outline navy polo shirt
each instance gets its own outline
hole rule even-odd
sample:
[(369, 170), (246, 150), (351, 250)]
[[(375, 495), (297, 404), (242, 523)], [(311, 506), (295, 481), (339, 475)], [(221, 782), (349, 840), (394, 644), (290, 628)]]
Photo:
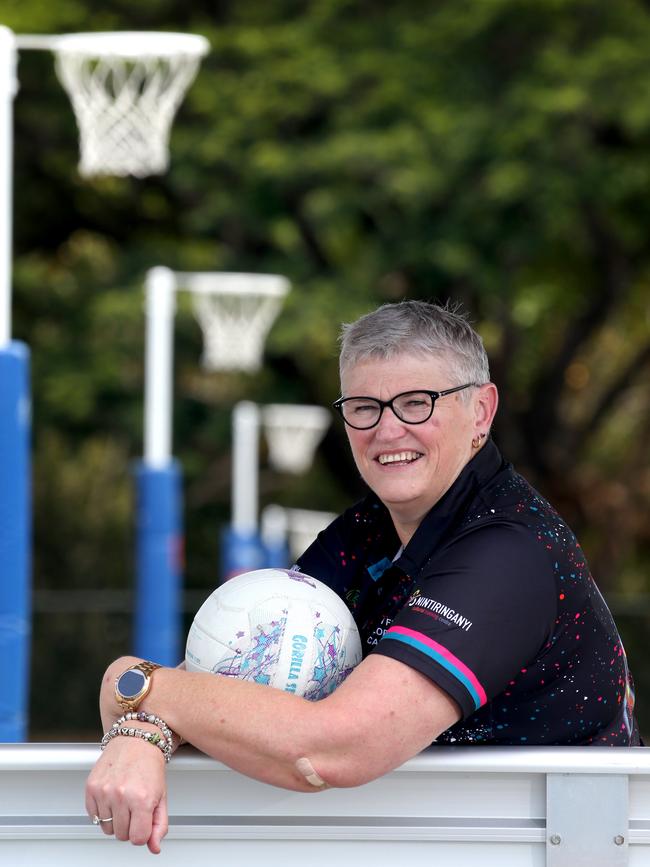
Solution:
[(614, 620), (590, 573), (586, 559), (572, 531), (552, 507), (502, 457), (490, 439), (426, 516), (403, 551), (387, 510), (373, 493), (338, 517), (298, 560), (299, 569), (327, 583), (346, 601), (359, 627), (364, 653), (381, 653), (416, 669), (448, 693), (461, 708), (462, 719), (438, 737), (437, 743), (476, 744), (550, 744), (639, 745), (639, 734), (635, 719), (633, 682)]

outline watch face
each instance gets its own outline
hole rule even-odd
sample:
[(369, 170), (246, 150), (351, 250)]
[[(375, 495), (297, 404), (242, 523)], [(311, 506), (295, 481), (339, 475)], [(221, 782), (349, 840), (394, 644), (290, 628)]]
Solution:
[(117, 688), (120, 694), (126, 699), (133, 699), (139, 695), (146, 683), (146, 676), (142, 671), (136, 670), (128, 670), (119, 677), (117, 684)]

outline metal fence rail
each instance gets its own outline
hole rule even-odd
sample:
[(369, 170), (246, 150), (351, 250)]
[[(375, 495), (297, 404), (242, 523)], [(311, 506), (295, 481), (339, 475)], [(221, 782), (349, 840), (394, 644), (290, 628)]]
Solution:
[[(505, 867), (639, 867), (650, 864), (650, 750), (643, 748), (544, 748), (441, 747), (428, 750), (388, 775), (365, 786), (304, 795), (257, 783), (186, 747), (169, 764), (170, 831), (156, 865), (237, 863), (238, 867), (308, 864), (314, 867), (333, 863), (387, 865), (401, 859), (416, 867), (474, 867), (478, 864)], [(52, 865), (107, 867), (128, 856), (128, 864), (152, 863), (150, 853), (105, 837), (89, 820), (84, 811), (83, 785), (99, 751), (95, 745), (0, 744), (0, 864), (23, 863), (33, 867)]]

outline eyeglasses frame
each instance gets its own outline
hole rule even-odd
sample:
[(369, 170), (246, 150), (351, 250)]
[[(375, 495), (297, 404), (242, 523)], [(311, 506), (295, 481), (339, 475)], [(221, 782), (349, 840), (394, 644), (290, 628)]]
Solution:
[[(460, 391), (470, 387), (477, 387), (478, 383), (467, 383), (462, 385), (440, 391), (421, 389), (414, 389), (399, 393), (387, 401), (383, 401), (379, 398), (361, 395), (360, 396), (340, 397), (332, 404), (343, 420), (345, 424), (357, 430), (369, 430), (378, 425), (382, 417), (384, 409), (390, 408), (396, 418), (404, 424), (417, 425), (425, 423), (432, 417), (436, 402), (440, 398)], [(427, 417), (419, 421), (408, 421), (400, 417), (393, 405), (394, 401), (405, 395), (415, 393), (428, 394), (431, 399), (431, 410)], [(351, 400), (370, 400), (379, 405), (380, 409), (378, 418), (374, 423), (366, 427), (360, 427), (349, 422), (343, 415), (343, 404)]]

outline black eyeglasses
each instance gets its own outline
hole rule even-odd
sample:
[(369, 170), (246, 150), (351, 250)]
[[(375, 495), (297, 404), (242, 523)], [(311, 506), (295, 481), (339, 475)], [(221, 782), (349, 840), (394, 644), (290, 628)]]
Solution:
[(404, 423), (415, 425), (425, 423), (432, 415), (436, 400), (441, 397), (475, 386), (475, 382), (462, 385), (441, 391), (421, 390), (403, 392), (386, 401), (371, 397), (359, 396), (347, 397), (341, 397), (333, 403), (333, 407), (338, 411), (346, 424), (353, 428), (360, 430), (370, 429), (378, 424), (385, 408), (389, 407), (397, 418)]

